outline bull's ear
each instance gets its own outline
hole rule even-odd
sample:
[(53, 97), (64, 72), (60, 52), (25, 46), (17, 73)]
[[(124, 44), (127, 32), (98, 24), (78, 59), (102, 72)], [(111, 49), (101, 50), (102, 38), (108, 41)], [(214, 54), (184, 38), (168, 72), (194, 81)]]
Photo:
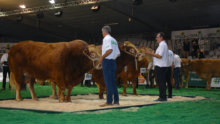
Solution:
[(87, 47), (83, 49), (83, 54), (88, 55), (89, 55), (90, 52), (89, 51), (88, 47)]

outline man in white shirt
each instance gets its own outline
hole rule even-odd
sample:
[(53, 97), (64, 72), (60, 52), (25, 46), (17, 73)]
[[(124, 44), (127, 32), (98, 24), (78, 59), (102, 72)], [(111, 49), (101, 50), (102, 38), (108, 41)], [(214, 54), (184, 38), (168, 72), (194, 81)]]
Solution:
[(165, 41), (164, 40), (165, 34), (163, 32), (159, 32), (161, 33), (158, 33), (156, 38), (157, 42), (158, 44), (159, 42), (159, 45), (155, 53), (151, 52), (152, 51), (147, 51), (147, 54), (149, 54), (153, 56), (154, 56), (154, 60), (155, 70), (156, 80), (158, 84), (159, 88), (159, 98), (156, 100), (154, 101), (167, 101), (166, 92), (166, 83), (165, 81), (166, 75), (168, 68), (168, 47)]
[(179, 75), (180, 71), (181, 63), (182, 62), (180, 58), (177, 54), (176, 55), (174, 51), (174, 78), (176, 86), (176, 88), (174, 89), (179, 90)]
[(116, 63), (116, 58), (120, 56), (120, 53), (117, 42), (110, 34), (111, 33), (111, 29), (109, 26), (105, 26), (102, 28), (102, 32), (104, 39), (103, 38), (102, 51), (102, 55), (99, 60), (98, 62), (102, 64), (102, 68), (105, 82), (107, 90), (107, 102), (103, 105), (101, 105), (101, 107), (110, 106), (112, 106), (112, 101), (113, 103), (112, 96), (114, 93), (114, 105), (119, 105), (119, 99), (117, 87), (115, 79), (115, 73), (117, 68)]
[[(9, 46), (7, 49), (6, 47), (6, 53), (2, 56), (1, 61), (2, 66), (3, 64), (3, 85), (1, 91), (5, 90), (6, 88), (6, 82), (7, 72), (10, 79), (10, 70), (8, 66), (8, 54), (10, 50)], [(10, 85), (9, 84), (9, 89), (11, 89)]]
[(171, 50), (167, 51), (169, 52), (168, 55), (168, 69), (166, 75), (166, 79), (168, 87), (168, 98), (172, 98), (172, 90), (171, 77), (173, 73), (174, 63), (174, 55), (172, 51)]

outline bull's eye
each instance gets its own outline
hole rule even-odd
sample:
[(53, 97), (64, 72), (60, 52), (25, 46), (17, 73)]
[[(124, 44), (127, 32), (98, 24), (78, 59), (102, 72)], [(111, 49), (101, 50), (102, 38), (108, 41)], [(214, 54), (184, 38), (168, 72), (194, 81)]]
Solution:
[(96, 57), (95, 53), (91, 53), (90, 55), (93, 59), (94, 58)]
[(128, 50), (130, 51), (128, 52), (134, 53), (134, 49), (132, 48)]

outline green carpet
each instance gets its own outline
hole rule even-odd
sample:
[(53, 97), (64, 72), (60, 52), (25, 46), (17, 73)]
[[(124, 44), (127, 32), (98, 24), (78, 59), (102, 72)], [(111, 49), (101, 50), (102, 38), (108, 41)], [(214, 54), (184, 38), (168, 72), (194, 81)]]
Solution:
[[(59, 114), (45, 113), (40, 113), (28, 111), (18, 110), (12, 110), (0, 109), (0, 122), (10, 124), (20, 123), (24, 124), (48, 124), (61, 123), (65, 124), (67, 123), (76, 124), (80, 123), (85, 124), (144, 124), (220, 124), (220, 89), (213, 89), (210, 91), (206, 91), (205, 88), (190, 88), (186, 89), (182, 87), (179, 91), (173, 90), (173, 95), (198, 96), (211, 97), (214, 99), (210, 100), (190, 101), (186, 102), (164, 103), (151, 106), (142, 107), (133, 112), (133, 109), (121, 110), (122, 109), (111, 110), (107, 112), (93, 112), (71, 113), (63, 113)], [(92, 87), (90, 88), (77, 86), (72, 89), (72, 94), (77, 94), (98, 93), (98, 87)], [(48, 96), (52, 94), (51, 86), (41, 86), (37, 84), (35, 86), (35, 91), (38, 97)], [(137, 89), (138, 94), (158, 94), (158, 89), (154, 88), (144, 90), (142, 86)], [(0, 99), (11, 98), (15, 98), (15, 94), (8, 90), (0, 92)], [(31, 97), (29, 90), (21, 92), (22, 97)], [(127, 91), (128, 93), (132, 93), (132, 88), (128, 86)], [(118, 88), (119, 93), (122, 93), (123, 88)], [(0, 82), (0, 87), (2, 84)]]

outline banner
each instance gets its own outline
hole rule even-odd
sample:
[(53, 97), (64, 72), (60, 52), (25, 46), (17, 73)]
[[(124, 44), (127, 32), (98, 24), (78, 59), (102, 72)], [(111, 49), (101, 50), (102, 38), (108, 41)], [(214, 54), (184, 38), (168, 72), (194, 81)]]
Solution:
[(212, 78), (211, 85), (211, 87), (220, 87), (220, 78)]
[(143, 77), (141, 73), (138, 77), (138, 83), (140, 84), (144, 84), (145, 82), (145, 80), (144, 75)]
[(220, 26), (219, 28), (215, 28), (201, 29), (188, 30), (176, 31), (172, 31), (171, 38), (174, 39), (184, 39), (189, 37), (192, 38), (200, 38), (205, 36), (214, 37), (220, 37)]

